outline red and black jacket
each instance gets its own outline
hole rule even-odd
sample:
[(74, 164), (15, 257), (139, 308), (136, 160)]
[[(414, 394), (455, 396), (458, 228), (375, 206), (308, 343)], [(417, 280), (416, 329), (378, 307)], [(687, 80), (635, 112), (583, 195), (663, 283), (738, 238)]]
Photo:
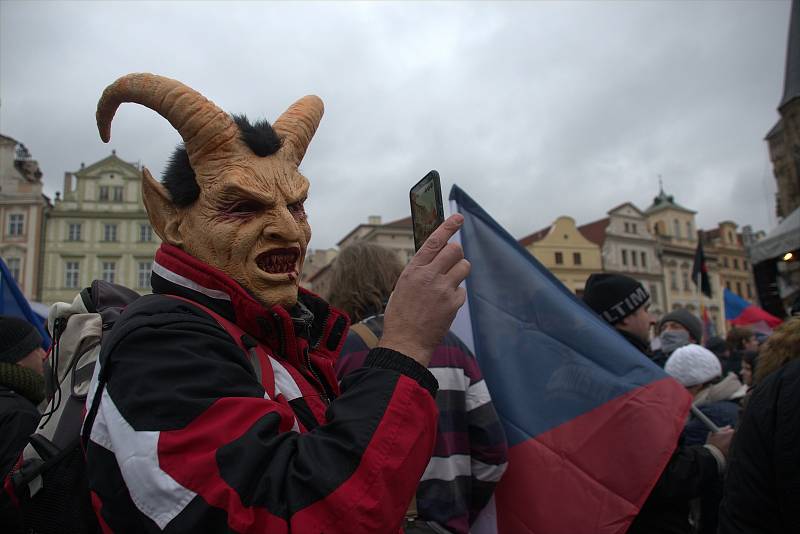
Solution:
[[(264, 308), (229, 277), (166, 243), (156, 254), (152, 279), (154, 294), (139, 298), (126, 309), (104, 341), (86, 406), (93, 420), (86, 433), (87, 467), (94, 505), (104, 532), (239, 532), (360, 533), (397, 532), (434, 446), (437, 412), (435, 403), (436, 381), (426, 369), (398, 352), (374, 348), (363, 368), (349, 375), (339, 388), (332, 368), (347, 331), (347, 318), (315, 295), (301, 290), (299, 308), (291, 313), (282, 307)], [(104, 388), (97, 389), (98, 377), (103, 377)]]

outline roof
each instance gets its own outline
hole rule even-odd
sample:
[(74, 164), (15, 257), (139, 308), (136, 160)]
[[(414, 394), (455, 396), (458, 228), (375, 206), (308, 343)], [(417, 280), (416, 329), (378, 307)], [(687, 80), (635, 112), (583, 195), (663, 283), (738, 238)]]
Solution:
[(644, 213), (648, 215), (665, 209), (674, 209), (693, 214), (696, 212), (680, 205), (675, 202), (673, 195), (668, 195), (661, 189), (659, 195), (655, 197), (651, 206), (646, 209)]
[(542, 229), (518, 240), (519, 244), (524, 247), (541, 240), (548, 234), (553, 225), (550, 225)]
[(779, 119), (769, 132), (766, 135), (764, 139), (769, 140), (776, 135), (782, 132), (782, 119)]
[(768, 233), (765, 238), (754, 244), (751, 248), (751, 262), (755, 264), (782, 256), (786, 252), (800, 249), (800, 207), (798, 207), (777, 226)]
[(110, 163), (118, 163), (125, 167), (128, 167), (137, 174), (140, 170), (136, 165), (123, 160), (116, 155), (116, 151), (112, 151), (111, 155), (79, 170), (75, 173), (85, 174), (97, 168), (101, 168)]
[(412, 218), (413, 217), (410, 216), (400, 219), (381, 225), (382, 226), (387, 227), (410, 228), (412, 228)]
[(781, 108), (796, 98), (800, 97), (800, 0), (793, 0), (791, 10), (786, 60), (783, 97), (778, 107)]
[(362, 228), (370, 228), (374, 229), (379, 228), (395, 228), (412, 229), (412, 220), (411, 216), (410, 216), (383, 224), (359, 224), (341, 239), (337, 242), (337, 246), (341, 245), (345, 241), (353, 234)]
[(327, 271), (331, 268), (333, 261), (332, 261), (327, 264), (318, 270), (312, 275), (308, 277), (307, 282), (312, 283), (323, 273)]
[[(606, 229), (611, 219), (607, 217), (578, 227), (579, 232), (588, 240), (600, 246), (604, 243), (606, 235)], [(623, 204), (617, 207), (625, 206)], [(614, 211), (615, 208), (609, 211)]]
[(17, 144), (19, 142), (13, 138), (10, 137), (2, 134), (0, 134), (0, 141), (9, 141), (15, 143), (13, 144)]
[(624, 202), (614, 207), (607, 211), (608, 215), (624, 207), (629, 206), (643, 216), (644, 214), (640, 209), (631, 202), (627, 201), (629, 202)]

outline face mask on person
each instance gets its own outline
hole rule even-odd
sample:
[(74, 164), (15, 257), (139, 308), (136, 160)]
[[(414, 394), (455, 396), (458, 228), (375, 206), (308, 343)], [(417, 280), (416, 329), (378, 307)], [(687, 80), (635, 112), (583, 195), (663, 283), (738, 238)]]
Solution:
[(661, 342), (661, 347), (664, 353), (670, 354), (675, 350), (685, 345), (689, 344), (689, 333), (685, 331), (675, 330), (668, 330), (661, 333), (659, 337)]

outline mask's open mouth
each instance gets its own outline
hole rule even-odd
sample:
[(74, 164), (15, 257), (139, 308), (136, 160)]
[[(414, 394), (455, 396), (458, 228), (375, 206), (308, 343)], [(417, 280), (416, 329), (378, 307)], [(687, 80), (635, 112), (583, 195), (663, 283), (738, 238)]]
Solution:
[(295, 273), (297, 270), (296, 266), (300, 256), (300, 248), (292, 247), (294, 248), (285, 248), (275, 249), (259, 254), (256, 258), (256, 264), (262, 271), (272, 274), (282, 274)]

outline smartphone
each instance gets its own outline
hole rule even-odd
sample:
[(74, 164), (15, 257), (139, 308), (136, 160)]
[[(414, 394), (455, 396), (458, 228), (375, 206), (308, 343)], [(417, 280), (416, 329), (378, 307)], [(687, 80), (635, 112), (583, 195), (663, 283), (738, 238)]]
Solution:
[(419, 249), (434, 230), (444, 222), (444, 215), (439, 174), (436, 170), (432, 170), (410, 189), (410, 200), (415, 250)]

